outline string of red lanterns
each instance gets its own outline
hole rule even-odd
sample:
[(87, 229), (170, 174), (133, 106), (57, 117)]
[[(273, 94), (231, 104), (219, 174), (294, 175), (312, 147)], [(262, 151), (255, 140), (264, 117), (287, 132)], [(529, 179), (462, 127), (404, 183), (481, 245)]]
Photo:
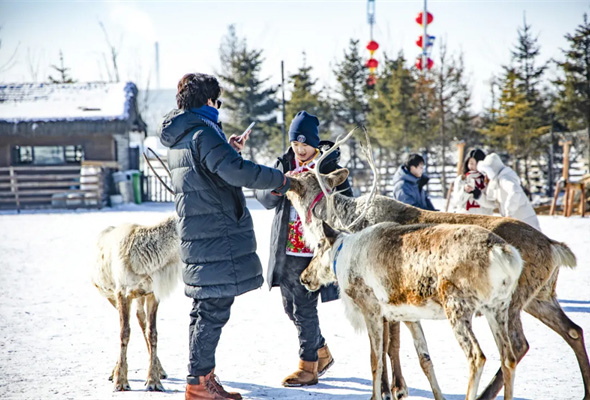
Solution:
[[(424, 20), (424, 13), (420, 12), (416, 18), (417, 23), (424, 28), (424, 34), (419, 36), (418, 40), (416, 41), (416, 45), (422, 49), (422, 53), (417, 59), (415, 64), (418, 69), (422, 71), (424, 67), (424, 60), (426, 60), (426, 69), (429, 70), (433, 67), (434, 63), (433, 60), (428, 57), (429, 52), (432, 47), (434, 42), (435, 36), (427, 35), (426, 31), (426, 27), (423, 26)], [(433, 22), (433, 16), (430, 12), (426, 12), (426, 26)], [(425, 3), (425, 10), (426, 8), (426, 1)]]
[(376, 83), (376, 71), (379, 64), (377, 60), (374, 58), (374, 54), (379, 47), (379, 45), (373, 38), (373, 26), (375, 22), (375, 0), (368, 0), (367, 7), (367, 12), (368, 22), (370, 26), (370, 41), (366, 47), (370, 54), (370, 57), (367, 61), (365, 65), (369, 70), (369, 75), (366, 81), (366, 83), (369, 88), (373, 88)]

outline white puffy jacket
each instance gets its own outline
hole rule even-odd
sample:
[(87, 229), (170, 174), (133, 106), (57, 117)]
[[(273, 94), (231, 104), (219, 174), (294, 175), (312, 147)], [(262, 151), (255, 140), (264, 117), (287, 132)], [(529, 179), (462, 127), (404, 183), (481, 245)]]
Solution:
[(479, 199), (480, 204), (484, 204), (489, 207), (498, 204), (501, 215), (521, 220), (540, 230), (540, 226), (535, 212), (522, 188), (519, 177), (510, 167), (504, 165), (499, 156), (495, 153), (491, 153), (483, 160), (479, 162), (477, 166), (478, 170), (486, 175), (490, 181), (486, 191)]
[[(475, 179), (467, 174), (464, 180), (462, 175), (458, 175), (455, 180), (453, 186), (453, 190), (451, 198), (451, 211), (457, 213), (468, 213), (475, 214), (492, 215), (494, 207), (489, 205), (488, 203), (481, 203), (478, 199), (474, 199), (473, 194), (465, 192), (464, 187), (468, 185), (474, 188), (476, 187)], [(485, 196), (485, 192), (488, 188), (483, 188), (480, 198)]]

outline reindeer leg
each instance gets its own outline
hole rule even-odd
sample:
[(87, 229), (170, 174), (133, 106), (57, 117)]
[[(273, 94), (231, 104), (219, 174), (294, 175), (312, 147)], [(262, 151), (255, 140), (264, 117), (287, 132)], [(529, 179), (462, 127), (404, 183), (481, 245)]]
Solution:
[(408, 389), (404, 378), (402, 374), (401, 363), (399, 355), (400, 353), (400, 321), (390, 321), (388, 325), (389, 331), (389, 344), (387, 347), (387, 352), (390, 359), (392, 371), (392, 383), (391, 390), (394, 396), (398, 400), (408, 397)]
[(382, 397), (387, 400), (392, 400), (392, 395), (390, 390), (388, 373), (387, 366), (387, 353), (390, 341), (389, 330), (389, 322), (383, 317), (383, 337), (382, 366), (381, 383)]
[(122, 391), (131, 390), (127, 378), (128, 367), (127, 364), (126, 353), (129, 340), (130, 330), (129, 322), (130, 300), (121, 293), (117, 293), (117, 307), (119, 312), (120, 324), (120, 353), (118, 362), (113, 372), (113, 376), (115, 391)]
[(466, 395), (466, 400), (475, 400), (478, 386), (486, 359), (472, 330), (472, 326), (471, 321), (473, 312), (464, 301), (457, 299), (446, 297), (444, 301), (445, 312), (452, 327), (455, 335), (468, 360), (469, 368), (469, 382)]
[[(517, 363), (521, 360), (528, 351), (529, 345), (525, 337), (520, 316), (520, 306), (517, 305), (513, 297), (508, 309), (508, 332), (510, 336), (510, 342), (513, 353)], [(504, 379), (502, 367), (500, 367), (492, 380), (478, 398), (478, 400), (491, 400), (495, 399), (502, 388), (504, 384)]]
[[(108, 297), (107, 299), (112, 306), (117, 310), (118, 310), (117, 303), (116, 299)], [(117, 364), (116, 364), (111, 373), (108, 379), (108, 380), (112, 382), (113, 381), (113, 377), (116, 369)]]
[(484, 309), (483, 311), (490, 327), (500, 354), (501, 362), (501, 369), (503, 377), (504, 389), (504, 400), (513, 400), (513, 391), (515, 372), (517, 361), (512, 345), (509, 333), (510, 329), (509, 324), (508, 306), (507, 304), (495, 310)]
[[(137, 311), (136, 315), (142, 331), (144, 339), (145, 339), (148, 352), (150, 351), (150, 346), (148, 334), (146, 332), (147, 322), (145, 310), (145, 306), (146, 302), (145, 297), (140, 297), (136, 299), (137, 303)], [(160, 374), (160, 379), (166, 379), (167, 375), (162, 366), (158, 357), (156, 357), (156, 364)]]
[(366, 312), (365, 316), (365, 320), (370, 341), (371, 353), (371, 364), (373, 383), (373, 391), (372, 400), (383, 400), (381, 384), (383, 365), (383, 321), (381, 316), (369, 315)]
[(422, 369), (430, 384), (435, 400), (444, 400), (443, 394), (440, 388), (435, 375), (433, 364), (430, 358), (426, 340), (420, 322), (405, 322), (406, 326), (411, 332), (415, 347), (420, 363)]
[(160, 381), (161, 370), (161, 366), (157, 357), (157, 338), (156, 321), (157, 311), (159, 303), (153, 294), (149, 294), (146, 298), (147, 324), (146, 335), (150, 358), (150, 364), (148, 370), (148, 378), (146, 382), (146, 389), (149, 391), (165, 391)]
[(584, 336), (582, 328), (569, 319), (554, 296), (549, 300), (542, 300), (534, 299), (526, 306), (525, 310), (556, 332), (565, 340), (575, 353), (582, 376), (585, 390), (584, 396), (584, 400), (590, 400), (590, 366), (584, 340)]

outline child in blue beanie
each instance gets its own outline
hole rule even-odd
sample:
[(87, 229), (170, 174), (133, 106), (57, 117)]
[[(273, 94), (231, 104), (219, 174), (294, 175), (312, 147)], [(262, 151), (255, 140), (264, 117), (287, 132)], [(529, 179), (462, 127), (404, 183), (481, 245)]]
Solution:
[[(256, 197), (262, 205), (269, 209), (276, 208), (271, 234), (271, 245), (267, 275), (267, 281), (270, 287), (280, 286), (284, 309), (297, 328), (300, 348), (298, 369), (283, 380), (282, 384), (287, 387), (317, 384), (319, 376), (324, 374), (334, 361), (320, 330), (317, 309), (318, 298), (320, 294), (323, 302), (338, 299), (338, 288), (332, 285), (323, 288), (318, 292), (309, 293), (299, 280), (301, 272), (307, 268), (313, 256), (312, 250), (307, 247), (302, 236), (302, 226), (300, 217), (285, 196), (273, 194), (271, 190), (256, 191)], [(284, 172), (301, 173), (315, 168), (315, 162), (321, 153), (320, 148), (331, 148), (335, 143), (328, 141), (319, 141), (319, 121), (317, 117), (301, 110), (292, 120), (289, 130), (290, 149), (278, 159), (275, 167)], [(321, 163), (320, 173), (327, 174), (339, 168), (340, 150), (335, 150)], [(348, 180), (336, 188), (345, 195), (353, 196)]]

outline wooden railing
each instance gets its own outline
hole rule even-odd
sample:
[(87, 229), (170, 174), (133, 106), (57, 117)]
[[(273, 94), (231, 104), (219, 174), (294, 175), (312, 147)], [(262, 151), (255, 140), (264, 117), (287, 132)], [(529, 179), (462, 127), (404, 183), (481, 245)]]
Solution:
[(0, 208), (20, 209), (25, 208), (44, 208), (55, 207), (60, 208), (83, 207), (102, 207), (103, 187), (102, 176), (100, 172), (90, 172), (79, 166), (16, 166), (0, 168)]

